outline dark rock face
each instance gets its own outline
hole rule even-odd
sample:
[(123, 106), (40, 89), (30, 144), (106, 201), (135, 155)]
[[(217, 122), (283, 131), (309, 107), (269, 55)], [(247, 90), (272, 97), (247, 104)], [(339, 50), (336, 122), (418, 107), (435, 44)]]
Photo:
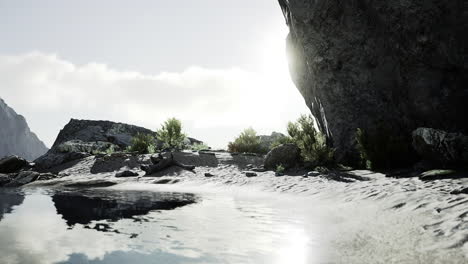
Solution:
[(284, 144), (272, 149), (267, 155), (265, 159), (264, 166), (266, 169), (270, 169), (275, 170), (278, 165), (282, 165), (285, 169), (295, 167), (299, 163), (301, 158), (300, 155), (300, 149), (294, 144)]
[(320, 129), (329, 136), (337, 150), (337, 157), (340, 162), (353, 163), (357, 158), (354, 135), (358, 127), (371, 134), (379, 133), (377, 127), (382, 125), (393, 134), (401, 134), (411, 138), (411, 132), (418, 127), (431, 127), (448, 131), (467, 133), (468, 129), (465, 113), (468, 113), (468, 65), (467, 61), (468, 21), (468, 6), (465, 1), (441, 0), (416, 0), (412, 1), (378, 0), (372, 1), (362, 0), (339, 1), (335, 0), (279, 0), (290, 31), (287, 41), (287, 47), (290, 58), (289, 64), (292, 78), (318, 122)]
[(0, 158), (9, 155), (17, 155), (25, 158), (29, 160), (33, 160), (43, 154), (48, 150), (44, 143), (38, 139), (38, 137), (32, 132), (31, 132), (25, 119), (23, 116), (19, 115), (0, 98)]
[(420, 155), (426, 160), (438, 165), (445, 166), (468, 166), (468, 136), (458, 133), (450, 133), (440, 130), (428, 128), (418, 128), (412, 133), (413, 137), (413, 146), (418, 153)]
[(29, 162), (24, 159), (17, 156), (9, 156), (2, 159), (0, 159), (0, 173), (12, 173), (17, 172), (23, 168), (29, 166)]

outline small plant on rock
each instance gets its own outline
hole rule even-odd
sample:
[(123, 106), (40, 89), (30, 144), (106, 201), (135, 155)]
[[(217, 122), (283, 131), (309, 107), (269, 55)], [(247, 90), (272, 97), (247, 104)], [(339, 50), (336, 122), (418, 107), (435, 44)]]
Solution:
[(191, 150), (196, 151), (207, 150), (212, 149), (209, 146), (204, 143), (197, 143), (193, 144), (190, 148)]

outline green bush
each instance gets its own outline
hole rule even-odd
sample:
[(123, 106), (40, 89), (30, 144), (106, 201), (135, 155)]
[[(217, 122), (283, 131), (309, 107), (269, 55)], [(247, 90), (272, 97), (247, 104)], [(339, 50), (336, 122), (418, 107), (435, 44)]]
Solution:
[(166, 148), (179, 150), (184, 147), (184, 142), (186, 135), (182, 131), (182, 125), (181, 121), (175, 118), (171, 118), (165, 121), (160, 130), (157, 131), (157, 138), (163, 143), (163, 147)]
[(127, 150), (131, 152), (137, 152), (143, 154), (147, 154), (155, 150), (155, 138), (153, 135), (149, 134), (144, 134), (138, 133), (137, 135), (133, 137), (131, 141), (131, 145)]
[(357, 149), (360, 153), (361, 167), (374, 170), (382, 169), (386, 169), (405, 166), (413, 162), (413, 151), (411, 148), (411, 141), (409, 137), (405, 137), (399, 133), (393, 132), (382, 124), (377, 126), (377, 129), (372, 134), (359, 128), (357, 129), (356, 134)]
[(212, 149), (209, 146), (204, 143), (196, 143), (194, 144), (189, 148), (194, 151), (207, 150)]
[(274, 148), (279, 146), (280, 145), (292, 143), (294, 143), (291, 137), (289, 136), (284, 136), (286, 137), (281, 137), (274, 141), (270, 146), (270, 150)]
[(276, 166), (276, 168), (275, 172), (278, 174), (283, 174), (285, 171), (285, 167), (281, 164), (280, 164)]
[(310, 162), (319, 165), (331, 165), (334, 161), (334, 149), (329, 147), (327, 144), (327, 139), (325, 135), (315, 129), (314, 122), (314, 118), (310, 115), (303, 115), (295, 122), (289, 122), (288, 125), (287, 130), (289, 137), (288, 141), (289, 141), (295, 144), (300, 148), (302, 156), (305, 162)]
[(229, 142), (228, 146), (228, 150), (231, 152), (248, 153), (263, 153), (261, 146), (259, 137), (257, 135), (256, 131), (252, 128), (247, 128), (233, 141), (235, 142)]

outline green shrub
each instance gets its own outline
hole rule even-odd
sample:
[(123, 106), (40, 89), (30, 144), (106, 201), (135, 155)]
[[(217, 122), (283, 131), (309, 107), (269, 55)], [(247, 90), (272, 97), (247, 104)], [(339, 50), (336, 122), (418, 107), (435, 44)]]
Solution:
[(399, 133), (393, 132), (382, 124), (377, 126), (377, 129), (372, 134), (359, 128), (356, 131), (357, 150), (359, 151), (361, 163), (361, 167), (374, 170), (379, 169), (386, 169), (405, 166), (413, 162), (413, 152), (411, 148), (411, 140)]
[(319, 165), (331, 165), (334, 161), (334, 149), (329, 147), (327, 144), (327, 139), (325, 135), (315, 129), (314, 122), (314, 118), (310, 115), (303, 115), (294, 123), (289, 121), (287, 129), (289, 137), (289, 141), (295, 144), (300, 148), (302, 156), (305, 162), (310, 162)]
[(179, 150), (184, 147), (184, 142), (186, 135), (182, 131), (182, 125), (181, 121), (175, 118), (171, 118), (165, 121), (160, 130), (157, 131), (157, 138), (163, 143), (163, 147), (166, 148)]
[(146, 154), (150, 153), (150, 150), (153, 150), (154, 153), (155, 145), (155, 138), (153, 135), (149, 134), (144, 134), (138, 133), (137, 135), (133, 137), (131, 141), (131, 145), (127, 150), (131, 152), (137, 152), (142, 154)]
[(257, 135), (256, 131), (252, 128), (247, 128), (233, 141), (235, 142), (229, 142), (228, 146), (228, 150), (231, 152), (248, 153), (262, 153), (260, 141), (259, 137)]
[(194, 151), (207, 150), (212, 149), (209, 146), (204, 143), (196, 143), (194, 144), (189, 148)]
[(275, 172), (278, 174), (283, 174), (285, 171), (285, 167), (281, 164), (280, 164), (276, 166), (276, 168)]
[(114, 145), (112, 145), (104, 152), (108, 155), (115, 153), (116, 150), (115, 149)]

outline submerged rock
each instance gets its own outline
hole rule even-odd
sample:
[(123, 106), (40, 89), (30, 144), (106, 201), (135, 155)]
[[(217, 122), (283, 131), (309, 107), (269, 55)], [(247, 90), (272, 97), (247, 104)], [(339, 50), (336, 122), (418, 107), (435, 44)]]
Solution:
[(20, 157), (16, 156), (9, 156), (0, 160), (0, 173), (12, 173), (17, 172), (23, 168), (28, 167), (30, 163), (26, 160)]
[(282, 165), (286, 169), (294, 167), (300, 163), (301, 158), (300, 153), (300, 149), (294, 144), (284, 144), (279, 146), (272, 149), (267, 155), (265, 159), (264, 166), (266, 169), (270, 169), (275, 170), (278, 165)]
[(462, 165), (468, 166), (468, 136), (458, 133), (450, 133), (440, 130), (429, 128), (419, 128), (412, 132), (413, 138), (413, 146), (420, 156), (429, 161), (438, 165), (446, 166), (455, 165), (453, 166)]

